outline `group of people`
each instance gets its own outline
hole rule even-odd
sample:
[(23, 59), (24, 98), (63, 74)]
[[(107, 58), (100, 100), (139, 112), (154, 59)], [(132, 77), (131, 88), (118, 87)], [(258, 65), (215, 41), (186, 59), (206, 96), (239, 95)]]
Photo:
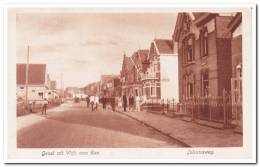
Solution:
[(99, 103), (103, 104), (102, 105), (103, 111), (106, 111), (107, 107), (107, 104), (110, 104), (112, 109), (111, 111), (113, 112), (115, 111), (116, 103), (120, 109), (120, 107), (123, 107), (124, 112), (131, 111), (135, 111), (140, 112), (141, 110), (141, 103), (142, 101), (140, 96), (133, 96), (132, 93), (129, 97), (124, 94), (121, 99), (120, 97), (115, 98), (114, 96), (104, 96), (100, 97), (96, 95), (87, 96), (86, 99), (87, 104), (87, 108), (91, 107), (91, 111), (97, 111)]
[(88, 109), (91, 105), (91, 111), (97, 110), (98, 109), (99, 99), (99, 98), (96, 94), (95, 96), (93, 95), (91, 96), (87, 96), (86, 99), (87, 103), (87, 107)]
[(134, 110), (138, 112), (142, 111), (141, 110), (141, 104), (142, 100), (141, 100), (140, 96), (136, 95), (136, 97), (132, 96), (134, 95), (131, 95), (127, 97), (124, 93), (123, 98), (123, 106), (124, 112), (127, 112), (127, 108), (129, 108), (129, 111), (134, 111)]

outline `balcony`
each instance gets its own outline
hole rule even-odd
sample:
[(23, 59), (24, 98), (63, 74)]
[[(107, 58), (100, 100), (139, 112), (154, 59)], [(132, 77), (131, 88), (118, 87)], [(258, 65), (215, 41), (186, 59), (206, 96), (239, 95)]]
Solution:
[(157, 76), (156, 73), (152, 73), (154, 74), (146, 74), (142, 75), (141, 79), (142, 81), (147, 80), (159, 80), (160, 79), (158, 74)]

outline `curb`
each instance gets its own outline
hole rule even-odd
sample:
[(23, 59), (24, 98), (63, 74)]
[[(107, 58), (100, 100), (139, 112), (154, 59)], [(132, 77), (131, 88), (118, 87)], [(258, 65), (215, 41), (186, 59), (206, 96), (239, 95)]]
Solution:
[(150, 125), (151, 124), (148, 124), (145, 122), (138, 119), (123, 112), (119, 111), (117, 112), (120, 113), (126, 116), (139, 122), (143, 124), (148, 127), (149, 127), (154, 130), (164, 135), (165, 136), (166, 136), (172, 139), (173, 140), (177, 141), (178, 143), (179, 144), (183, 146), (184, 147), (192, 147), (192, 146), (186, 143), (185, 143), (178, 139), (166, 133), (155, 127)]

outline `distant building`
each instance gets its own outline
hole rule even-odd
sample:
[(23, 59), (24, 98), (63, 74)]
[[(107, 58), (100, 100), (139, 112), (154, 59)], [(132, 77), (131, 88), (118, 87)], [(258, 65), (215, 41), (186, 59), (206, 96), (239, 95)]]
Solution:
[(181, 100), (184, 100), (188, 98), (198, 96), (202, 97), (217, 96), (221, 96), (224, 89), (230, 93), (231, 88), (232, 66), (232, 59), (231, 44), (232, 34), (228, 31), (228, 26), (233, 17), (234, 16), (224, 16), (214, 13), (179, 13), (175, 27), (173, 37), (173, 42), (177, 42), (179, 62), (179, 95)]
[(147, 59), (149, 63), (149, 65), (144, 72), (142, 76), (142, 81), (143, 95), (148, 99), (172, 99), (179, 100), (178, 87), (178, 57), (173, 48), (172, 40), (162, 39), (156, 39), (152, 41)]
[[(33, 101), (42, 100), (46, 97), (48, 96), (49, 82), (49, 78), (47, 74), (46, 73), (46, 64), (29, 64), (28, 73), (28, 101)], [(17, 64), (16, 67), (16, 82), (17, 86), (16, 93), (17, 91), (17, 96), (21, 97), (25, 99), (26, 93), (26, 64)]]
[(100, 91), (100, 81), (96, 82), (94, 82), (90, 84), (88, 84), (88, 85), (84, 87), (84, 93), (88, 95), (100, 95), (101, 94)]
[(101, 76), (100, 85), (100, 92), (102, 96), (121, 96), (121, 89), (120, 76), (118, 75), (103, 75)]
[(80, 93), (80, 89), (77, 87), (68, 87), (66, 88), (64, 94), (65, 92), (65, 97), (68, 97), (73, 98), (75, 95), (76, 94)]

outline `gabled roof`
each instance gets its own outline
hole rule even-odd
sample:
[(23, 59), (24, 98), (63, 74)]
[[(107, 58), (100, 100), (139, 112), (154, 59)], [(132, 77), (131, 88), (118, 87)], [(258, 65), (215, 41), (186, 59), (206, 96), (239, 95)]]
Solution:
[[(45, 84), (46, 70), (46, 64), (29, 64), (28, 79), (28, 84), (31, 85), (43, 85)], [(16, 83), (22, 85), (26, 84), (26, 64), (17, 64), (16, 67)]]
[(148, 55), (149, 51), (148, 49), (141, 49), (137, 51), (140, 58), (142, 62), (147, 60)]
[(193, 13), (194, 16), (194, 14), (198, 16), (197, 17), (194, 21), (194, 23), (196, 26), (200, 26), (211, 20), (213, 18), (217, 16), (219, 14), (213, 13), (199, 13), (197, 14)]
[[(180, 35), (183, 30), (183, 25), (185, 21), (186, 16), (190, 17), (191, 20), (194, 25), (199, 27), (200, 26), (206, 23), (212, 19), (213, 18), (217, 16), (219, 14), (214, 13), (198, 12), (195, 12), (191, 13), (179, 13), (177, 17), (177, 20), (175, 25), (174, 32), (172, 38), (173, 36), (174, 41), (178, 42), (180, 37)], [(195, 17), (194, 18), (193, 20), (191, 16)]]
[(195, 18), (195, 20), (202, 16), (202, 15), (206, 13), (204, 12), (192, 12), (192, 13)]
[(149, 50), (147, 49), (140, 49), (135, 52), (134, 53), (131, 57), (131, 61), (134, 67), (135, 66), (138, 69), (136, 70), (140, 70), (142, 72), (146, 70), (148, 62), (148, 56)]
[(129, 71), (131, 68), (132, 70), (133, 64), (131, 61), (132, 61), (130, 57), (127, 57), (125, 54), (124, 56), (122, 65), (122, 69), (121, 74), (123, 74), (123, 75)]
[(233, 33), (236, 28), (241, 24), (242, 20), (242, 13), (240, 12), (238, 12), (231, 20), (228, 25), (227, 28), (228, 26), (229, 31)]
[(155, 45), (158, 50), (159, 54), (172, 54), (173, 52), (173, 45), (172, 40), (164, 39), (155, 39), (154, 41)]

